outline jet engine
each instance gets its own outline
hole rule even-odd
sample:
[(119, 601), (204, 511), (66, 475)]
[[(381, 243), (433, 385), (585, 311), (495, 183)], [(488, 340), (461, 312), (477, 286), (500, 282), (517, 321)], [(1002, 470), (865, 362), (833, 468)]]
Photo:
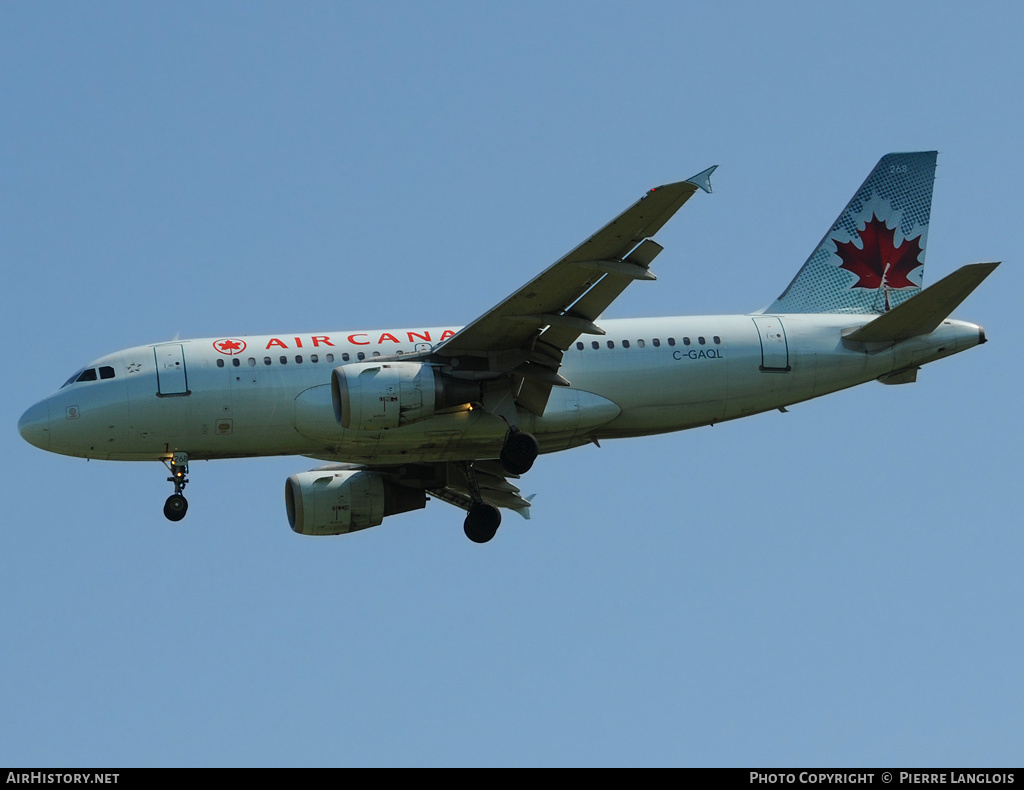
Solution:
[(340, 366), (333, 371), (331, 388), (335, 417), (342, 428), (369, 430), (392, 428), (430, 418), (440, 410), (481, 399), (480, 383), (454, 379), (438, 372), (430, 365), (418, 362), (376, 362), (368, 361)]
[(286, 482), (286, 508), (290, 527), (297, 533), (309, 535), (338, 535), (380, 525), (384, 517), (425, 507), (427, 495), (423, 489), (408, 488), (394, 483), (379, 473), (365, 470), (320, 470), (300, 473), (292, 476)]

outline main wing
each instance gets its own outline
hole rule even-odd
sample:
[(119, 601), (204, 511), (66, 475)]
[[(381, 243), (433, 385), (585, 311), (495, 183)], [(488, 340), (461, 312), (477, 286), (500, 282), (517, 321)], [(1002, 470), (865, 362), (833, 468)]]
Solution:
[(648, 267), (663, 247), (650, 239), (699, 188), (711, 193), (710, 177), (716, 165), (686, 180), (654, 188), (623, 213), (524, 286), (433, 350), (432, 358), (446, 366), (454, 377), (485, 380), (511, 376), (511, 392), (517, 404), (539, 415), (543, 413), (552, 386), (565, 386), (570, 383), (557, 373), (564, 353), (581, 334), (605, 334), (594, 321), (633, 280), (655, 280)]

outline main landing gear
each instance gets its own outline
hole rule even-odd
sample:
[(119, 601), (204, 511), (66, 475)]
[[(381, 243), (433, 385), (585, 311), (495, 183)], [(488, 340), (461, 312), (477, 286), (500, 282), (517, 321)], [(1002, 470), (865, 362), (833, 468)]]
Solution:
[(188, 504), (182, 493), (188, 482), (187, 476), (188, 472), (188, 454), (181, 452), (175, 452), (170, 462), (163, 458), (163, 462), (172, 475), (166, 479), (174, 484), (175, 492), (166, 500), (163, 511), (166, 518), (171, 521), (177, 522), (184, 518), (187, 512)]
[(539, 453), (539, 445), (536, 438), (531, 434), (514, 428), (510, 428), (499, 456), (502, 466), (510, 473), (520, 475), (530, 470)]
[[(501, 522), (501, 513), (497, 507), (483, 500), (475, 473), (472, 469), (466, 468), (468, 486), (474, 502), (468, 509), (464, 524), (464, 532), (469, 539), (476, 543), (486, 543), (494, 537)], [(499, 455), (501, 466), (507, 473), (518, 476), (530, 470), (539, 453), (539, 444), (534, 436), (515, 427), (510, 427)]]
[(486, 543), (494, 537), (501, 521), (501, 515), (497, 507), (483, 502), (478, 502), (469, 508), (464, 524), (464, 530), (467, 537), (475, 543)]

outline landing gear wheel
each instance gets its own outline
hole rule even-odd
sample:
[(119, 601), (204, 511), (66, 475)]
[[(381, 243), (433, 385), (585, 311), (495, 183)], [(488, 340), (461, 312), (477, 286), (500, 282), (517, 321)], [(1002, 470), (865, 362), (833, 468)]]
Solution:
[(539, 453), (539, 445), (535, 437), (529, 433), (513, 429), (509, 431), (500, 454), (500, 460), (505, 470), (513, 474), (523, 474), (530, 470)]
[(174, 485), (174, 493), (166, 500), (163, 511), (166, 518), (174, 523), (183, 519), (187, 511), (188, 504), (182, 493), (188, 482), (188, 456), (186, 452), (175, 451), (171, 459), (161, 459), (172, 475), (166, 479)]
[(485, 543), (493, 538), (501, 521), (501, 515), (498, 509), (490, 504), (480, 503), (473, 505), (469, 510), (464, 525), (465, 534), (470, 540), (476, 543)]
[(163, 511), (166, 518), (171, 521), (176, 522), (184, 518), (186, 514), (188, 506), (187, 500), (181, 494), (173, 494), (166, 500)]

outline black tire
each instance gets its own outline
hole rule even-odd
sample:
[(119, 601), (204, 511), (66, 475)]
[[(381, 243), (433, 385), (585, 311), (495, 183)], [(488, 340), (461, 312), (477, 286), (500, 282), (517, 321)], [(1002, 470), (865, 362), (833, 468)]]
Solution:
[(536, 439), (532, 434), (521, 431), (510, 431), (506, 438), (500, 454), (500, 460), (504, 469), (510, 473), (519, 475), (524, 474), (530, 470), (539, 453), (539, 445)]
[(464, 525), (465, 534), (470, 540), (476, 543), (486, 543), (494, 537), (501, 521), (501, 515), (498, 509), (492, 505), (484, 503), (478, 503), (469, 509)]
[(163, 511), (166, 518), (173, 522), (181, 521), (186, 514), (188, 507), (187, 501), (181, 494), (173, 494), (166, 500)]

